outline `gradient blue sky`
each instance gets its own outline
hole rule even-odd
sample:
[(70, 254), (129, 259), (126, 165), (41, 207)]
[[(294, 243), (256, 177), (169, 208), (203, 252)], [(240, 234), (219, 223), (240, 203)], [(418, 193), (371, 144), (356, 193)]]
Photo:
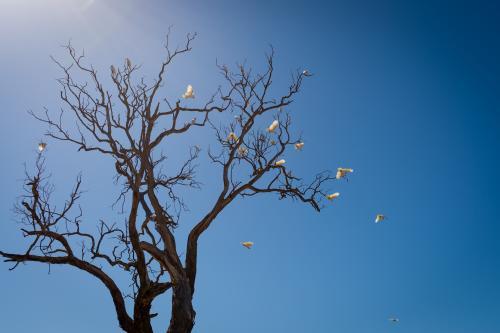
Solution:
[[(71, 39), (76, 48), (84, 48), (89, 59), (104, 74), (112, 63), (120, 65), (126, 55), (143, 66), (145, 76), (151, 77), (162, 57), (163, 38), (170, 24), (177, 39), (192, 31), (200, 33), (192, 53), (174, 65), (164, 94), (177, 97), (188, 82), (194, 85), (200, 98), (208, 96), (222, 81), (215, 68), (215, 59), (231, 64), (241, 60), (260, 68), (270, 42), (276, 49), (276, 85), (285, 84), (292, 69), (308, 68), (315, 73), (290, 111), (306, 142), (305, 151), (286, 160), (302, 175), (346, 165), (356, 170), (349, 183), (334, 184), (343, 197), (319, 214), (297, 203), (279, 201), (269, 196), (239, 201), (224, 213), (202, 239), (195, 305), (198, 314), (194, 333), (305, 332), (500, 333), (500, 193), (500, 115), (500, 38), (500, 4), (493, 1), (256, 1), (22, 0), (0, 0), (0, 138), (1, 142), (0, 247), (4, 250), (21, 250), (23, 241), (10, 210), (22, 186), (23, 162), (32, 163), (45, 128), (28, 116), (27, 111), (58, 110), (57, 70), (48, 55), (65, 59), (59, 46)], [(49, 275), (47, 267), (31, 263), (11, 272), (0, 263), (0, 330), (8, 332), (120, 332), (109, 295), (97, 280), (71, 268), (53, 267)], [(67, 193), (76, 174), (82, 170), (86, 194), (82, 202), (90, 226), (98, 217), (111, 217), (113, 163), (94, 154), (76, 154), (73, 146), (49, 141), (46, 161), (61, 194)], [(180, 239), (214, 199), (209, 190), (190, 195), (192, 211), (178, 232)], [(187, 143), (206, 143), (211, 131), (196, 131), (190, 141), (182, 140), (165, 147), (175, 159), (186, 152)], [(156, 329), (163, 332), (168, 321), (169, 297), (153, 305), (162, 314), (153, 320)], [(213, 166), (201, 167), (202, 180), (210, 189), (219, 173)], [(374, 225), (374, 214), (382, 212), (390, 217), (386, 223)], [(243, 240), (254, 240), (255, 248), (248, 252), (239, 244)], [(386, 318), (398, 316), (402, 322), (392, 326)]]

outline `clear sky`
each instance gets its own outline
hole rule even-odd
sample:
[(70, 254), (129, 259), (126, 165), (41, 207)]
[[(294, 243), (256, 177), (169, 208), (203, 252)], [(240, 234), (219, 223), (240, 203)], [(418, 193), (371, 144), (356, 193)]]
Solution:
[[(270, 196), (240, 200), (223, 214), (201, 239), (195, 307), (197, 311), (195, 333), (263, 332), (424, 333), (500, 333), (500, 175), (500, 61), (500, 3), (493, 1), (371, 1), (365, 0), (337, 1), (255, 1), (23, 0), (0, 0), (0, 133), (2, 162), (0, 166), (0, 247), (4, 250), (21, 250), (23, 242), (11, 209), (22, 187), (23, 162), (32, 163), (45, 128), (28, 116), (27, 111), (58, 110), (58, 71), (48, 55), (66, 59), (59, 46), (71, 40), (104, 75), (110, 64), (121, 64), (125, 56), (142, 65), (146, 76), (151, 78), (162, 56), (163, 38), (170, 24), (178, 41), (188, 32), (199, 32), (193, 52), (174, 65), (163, 94), (177, 97), (188, 83), (193, 84), (201, 100), (223, 82), (215, 66), (216, 59), (229, 64), (245, 61), (261, 69), (269, 43), (276, 49), (276, 86), (285, 84), (294, 68), (309, 68), (314, 74), (291, 109), (295, 128), (304, 134), (305, 151), (286, 160), (302, 175), (343, 166), (356, 169), (349, 182), (336, 183), (333, 188), (342, 193), (341, 198), (319, 214), (309, 207)], [(29, 263), (10, 273), (8, 264), (0, 264), (0, 312), (1, 332), (120, 332), (110, 298), (98, 280), (68, 267), (51, 267)], [(76, 153), (74, 146), (48, 141), (47, 162), (61, 196), (68, 191), (75, 176), (82, 170), (85, 193), (82, 203), (89, 226), (99, 217), (111, 217), (113, 163), (95, 154)], [(211, 195), (219, 169), (204, 163), (199, 176), (209, 189), (189, 195), (190, 211), (178, 232), (180, 239), (215, 198)], [(169, 317), (169, 296), (153, 305), (162, 314), (153, 320), (156, 330), (164, 331)], [(188, 141), (172, 142), (164, 148), (175, 158), (185, 153)], [(200, 129), (189, 140), (206, 146), (212, 132)], [(377, 225), (372, 222), (376, 213), (385, 213), (390, 219)], [(256, 242), (251, 252), (241, 247), (243, 239)], [(401, 318), (396, 326), (387, 321), (392, 315)]]

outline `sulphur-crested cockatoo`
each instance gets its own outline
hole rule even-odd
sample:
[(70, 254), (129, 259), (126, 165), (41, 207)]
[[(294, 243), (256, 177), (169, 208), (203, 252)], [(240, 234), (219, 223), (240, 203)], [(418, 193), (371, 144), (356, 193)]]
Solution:
[(332, 200), (339, 197), (340, 195), (340, 193), (339, 192), (335, 192), (335, 193), (330, 194), (325, 197), (329, 200)]
[(269, 133), (273, 133), (275, 130), (279, 125), (279, 124), (278, 120), (274, 120), (268, 128), (267, 130)]
[(46, 148), (47, 144), (43, 142), (41, 142), (38, 144), (38, 148), (39, 152), (43, 152)]
[(238, 136), (233, 132), (231, 132), (228, 134), (227, 141), (234, 142), (238, 141)]
[(245, 147), (241, 146), (238, 149), (238, 151), (239, 155), (243, 157), (247, 155), (248, 151), (249, 150)]
[(348, 173), (352, 173), (353, 171), (353, 169), (349, 168), (338, 168), (337, 171), (336, 175), (336, 179), (340, 179), (345, 177), (347, 174)]
[(249, 241), (244, 241), (246, 242), (242, 242), (241, 244), (248, 249), (251, 249), (254, 244), (253, 242)]
[(275, 162), (275, 166), (279, 166), (284, 165), (286, 161), (283, 159), (280, 160)]
[(194, 95), (194, 91), (192, 85), (188, 85), (186, 89), (186, 91), (182, 96), (182, 98), (186, 99), (190, 98), (194, 98), (195, 97)]

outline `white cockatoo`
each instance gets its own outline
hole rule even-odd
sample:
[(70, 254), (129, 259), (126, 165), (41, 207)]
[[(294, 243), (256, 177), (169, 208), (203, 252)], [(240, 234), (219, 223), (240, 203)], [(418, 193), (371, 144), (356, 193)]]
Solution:
[(238, 136), (233, 132), (231, 132), (228, 134), (227, 141), (232, 142), (237, 142), (238, 140)]
[(348, 173), (352, 173), (353, 171), (353, 169), (349, 168), (338, 168), (337, 171), (336, 175), (336, 179), (340, 179), (345, 177), (347, 174)]
[(284, 165), (286, 161), (283, 159), (280, 160), (275, 162), (275, 166), (280, 166)]
[(115, 67), (116, 66), (111, 65), (110, 68), (112, 76), (115, 77), (117, 75), (117, 71)]
[(126, 63), (126, 65), (130, 70), (132, 67), (132, 63), (130, 59), (128, 58), (125, 59)]
[(383, 221), (383, 219), (384, 221), (386, 217), (382, 214), (377, 214), (375, 219), (375, 223), (378, 223)]
[(195, 97), (194, 95), (194, 91), (192, 85), (188, 85), (186, 89), (186, 91), (182, 96), (182, 98), (186, 99), (190, 98), (194, 98)]
[(275, 130), (279, 125), (279, 124), (278, 120), (274, 120), (268, 128), (267, 130), (269, 133), (273, 133)]
[(241, 244), (248, 249), (251, 249), (254, 244), (253, 242), (249, 241), (244, 241), (246, 242), (242, 242)]
[(39, 152), (43, 152), (46, 148), (47, 144), (43, 142), (40, 142), (38, 145), (38, 150)]
[(242, 146), (241, 145), (238, 149), (238, 154), (242, 157), (246, 156), (248, 153), (248, 149), (246, 147)]
[(295, 149), (299, 151), (302, 150), (303, 146), (304, 146), (304, 142), (299, 142), (295, 144)]
[(332, 200), (339, 197), (340, 195), (340, 193), (339, 192), (335, 192), (335, 193), (330, 194), (325, 197), (329, 200)]

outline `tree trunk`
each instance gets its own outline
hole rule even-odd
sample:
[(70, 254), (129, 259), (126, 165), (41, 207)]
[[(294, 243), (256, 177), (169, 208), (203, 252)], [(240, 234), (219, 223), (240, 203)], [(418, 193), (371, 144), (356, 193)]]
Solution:
[(170, 324), (167, 333), (190, 333), (194, 325), (196, 312), (194, 310), (192, 304), (192, 291), (188, 279), (183, 279), (175, 283), (173, 287), (172, 306), (172, 310)]
[(153, 328), (152, 330), (151, 322), (150, 318), (143, 318), (134, 322), (134, 329), (133, 333), (153, 333)]

